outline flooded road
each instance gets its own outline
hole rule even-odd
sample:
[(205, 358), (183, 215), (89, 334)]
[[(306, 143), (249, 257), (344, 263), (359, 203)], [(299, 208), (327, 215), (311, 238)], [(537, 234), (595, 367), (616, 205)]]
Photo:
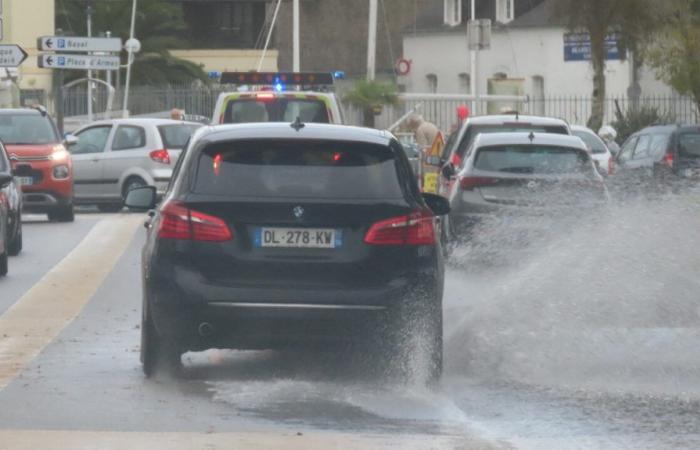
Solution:
[[(185, 355), (186, 378), (144, 380), (138, 360), (140, 306), (139, 251), (144, 239), (140, 230), (83, 311), (0, 394), (0, 421), (3, 430), (53, 430), (146, 433), (193, 433), (202, 436), (249, 431), (382, 437), (363, 448), (393, 447), (411, 448), (626, 449), (700, 449), (700, 260), (700, 199), (692, 195), (649, 201), (634, 201), (603, 211), (589, 223), (576, 223), (562, 233), (559, 229), (525, 253), (483, 265), (470, 253), (455, 251), (455, 264), (448, 268), (445, 299), (445, 376), (439, 388), (427, 389), (419, 383), (376, 379), (361, 354), (318, 354), (302, 352), (246, 352), (214, 351)], [(14, 264), (19, 276), (31, 270), (33, 254), (31, 250)], [(29, 224), (27, 238), (50, 225)]]

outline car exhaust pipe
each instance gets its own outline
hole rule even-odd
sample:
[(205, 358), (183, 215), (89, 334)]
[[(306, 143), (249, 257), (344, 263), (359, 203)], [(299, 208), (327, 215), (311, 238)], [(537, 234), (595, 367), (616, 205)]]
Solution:
[(207, 322), (204, 322), (200, 324), (198, 328), (198, 332), (201, 337), (208, 337), (215, 333), (213, 332), (215, 331), (213, 325)]

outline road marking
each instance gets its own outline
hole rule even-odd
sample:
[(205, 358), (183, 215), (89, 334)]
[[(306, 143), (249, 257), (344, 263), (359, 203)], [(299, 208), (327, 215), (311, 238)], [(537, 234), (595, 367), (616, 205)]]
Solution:
[(81, 243), (0, 317), (0, 391), (6, 387), (81, 311), (94, 295), (126, 249), (143, 218), (136, 215), (125, 215), (103, 220), (96, 224)]
[(242, 449), (249, 450), (285, 449), (316, 450), (341, 449), (345, 450), (368, 449), (430, 449), (489, 450), (513, 448), (507, 445), (493, 445), (477, 438), (450, 436), (416, 435), (405, 434), (399, 435), (375, 435), (325, 432), (301, 433), (292, 432), (284, 433), (277, 432), (201, 433), (166, 432), (161, 433), (30, 430), (0, 430), (0, 447), (4, 450), (124, 450), (150, 450), (156, 448), (164, 448), (170, 450), (188, 450), (195, 449), (218, 450)]

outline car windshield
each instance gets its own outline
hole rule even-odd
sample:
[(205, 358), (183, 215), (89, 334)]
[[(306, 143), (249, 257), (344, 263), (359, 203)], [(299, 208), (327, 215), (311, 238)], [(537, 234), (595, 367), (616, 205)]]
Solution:
[(164, 145), (167, 149), (182, 149), (194, 131), (201, 127), (201, 125), (187, 124), (178, 124), (174, 125), (165, 125), (157, 126)]
[(323, 101), (316, 99), (291, 99), (276, 97), (272, 97), (268, 99), (239, 99), (228, 102), (224, 116), (224, 123), (276, 122), (292, 122), (298, 118), (303, 122), (329, 123), (328, 111)]
[(486, 171), (519, 174), (559, 174), (582, 173), (589, 171), (590, 161), (587, 155), (581, 150), (573, 148), (553, 146), (529, 145), (515, 145), (507, 146), (494, 146), (478, 149), (475, 158), (474, 165), (475, 169)]
[(398, 179), (395, 158), (391, 149), (382, 146), (362, 143), (326, 141), (290, 142), (270, 140), (254, 141), (236, 141), (210, 145), (202, 152), (199, 161), (194, 189), (196, 193), (245, 198), (307, 198), (330, 199), (397, 199), (403, 196)]
[(56, 143), (60, 140), (48, 116), (44, 116), (38, 113), (30, 114), (25, 113), (17, 114), (4, 114), (0, 115), (0, 139), (3, 143), (11, 145), (35, 145)]
[(700, 159), (700, 133), (696, 132), (690, 133), (684, 133), (679, 136), (679, 155), (681, 158), (694, 159)]
[(604, 154), (608, 152), (607, 148), (605, 144), (600, 138), (590, 131), (582, 130), (576, 130), (572, 131), (573, 135), (578, 137), (583, 141), (593, 154)]

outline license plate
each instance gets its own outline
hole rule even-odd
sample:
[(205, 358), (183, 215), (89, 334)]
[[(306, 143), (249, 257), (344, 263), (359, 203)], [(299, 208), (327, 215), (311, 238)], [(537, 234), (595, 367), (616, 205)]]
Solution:
[(342, 246), (342, 230), (305, 228), (270, 228), (265, 227), (256, 229), (255, 238), (255, 243), (256, 247), (270, 248), (303, 248), (332, 249), (337, 248)]
[(19, 180), (20, 185), (32, 185), (34, 180), (33, 177), (18, 177), (18, 182)]

